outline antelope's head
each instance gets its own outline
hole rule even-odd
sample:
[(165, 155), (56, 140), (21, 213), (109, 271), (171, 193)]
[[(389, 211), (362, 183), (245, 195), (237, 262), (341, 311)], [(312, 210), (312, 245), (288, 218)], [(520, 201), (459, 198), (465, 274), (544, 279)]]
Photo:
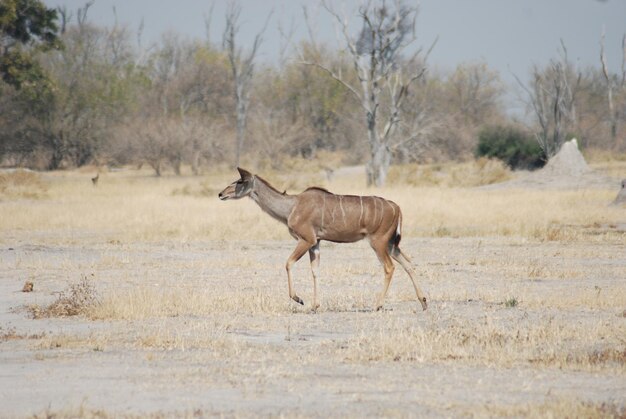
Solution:
[(254, 180), (254, 175), (247, 171), (241, 168), (237, 168), (240, 174), (241, 178), (227, 186), (224, 190), (220, 192), (218, 196), (220, 200), (236, 199), (240, 199), (247, 196), (252, 192)]

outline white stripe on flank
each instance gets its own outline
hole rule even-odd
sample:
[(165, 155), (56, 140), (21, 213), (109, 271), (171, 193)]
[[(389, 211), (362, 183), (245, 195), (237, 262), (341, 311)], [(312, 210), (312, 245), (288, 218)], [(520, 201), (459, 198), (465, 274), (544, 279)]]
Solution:
[(374, 223), (376, 222), (377, 216), (377, 201), (375, 197), (370, 197), (373, 199), (375, 208), (374, 218), (373, 219)]
[(321, 227), (323, 230), (324, 226), (324, 218), (325, 214), (326, 200), (326, 194), (323, 194), (323, 207), (322, 212)]
[(362, 196), (359, 196), (360, 202), (360, 216), (358, 226), (359, 228), (361, 225), (364, 209), (363, 208), (363, 200)]
[(385, 200), (392, 209), (393, 215), (395, 219), (395, 208), (391, 203), (390, 201)]
[(340, 209), (341, 209), (342, 214), (343, 218), (344, 226), (347, 225), (346, 220), (346, 214), (342, 204), (343, 196), (339, 196)]

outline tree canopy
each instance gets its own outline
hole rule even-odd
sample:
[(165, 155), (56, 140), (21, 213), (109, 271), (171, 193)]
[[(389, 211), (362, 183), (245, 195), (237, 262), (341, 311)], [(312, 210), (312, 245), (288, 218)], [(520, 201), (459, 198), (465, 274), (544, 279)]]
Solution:
[(41, 68), (33, 57), (33, 50), (46, 50), (60, 47), (60, 43), (58, 38), (57, 13), (56, 9), (49, 9), (40, 0), (1, 0), (0, 5), (0, 44), (2, 49), (0, 53), (0, 73), (4, 81), (17, 89), (21, 89), (24, 85), (41, 82), (45, 78)]

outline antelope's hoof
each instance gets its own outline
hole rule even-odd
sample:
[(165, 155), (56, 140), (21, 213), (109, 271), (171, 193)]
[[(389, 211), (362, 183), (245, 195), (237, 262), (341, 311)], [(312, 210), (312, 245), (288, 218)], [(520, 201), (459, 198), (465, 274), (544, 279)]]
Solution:
[(304, 305), (304, 303), (302, 299), (296, 295), (292, 296), (294, 297), (291, 297), (293, 300), (301, 305)]
[(320, 304), (318, 303), (316, 303), (311, 306), (313, 307), (311, 307), (313, 312), (317, 312), (318, 308), (319, 310)]
[(376, 311), (380, 311), (384, 308), (382, 307), (384, 306), (380, 305), (376, 307), (375, 310)]
[(427, 308), (428, 307), (427, 302), (425, 297), (423, 297), (421, 301), (420, 300), (423, 310), (424, 312)]

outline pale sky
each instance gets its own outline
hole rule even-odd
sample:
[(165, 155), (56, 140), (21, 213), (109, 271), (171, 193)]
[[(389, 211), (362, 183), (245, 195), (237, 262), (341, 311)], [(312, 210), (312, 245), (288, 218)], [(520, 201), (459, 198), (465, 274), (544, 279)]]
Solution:
[[(599, 66), (599, 43), (603, 26), (606, 30), (606, 48), (608, 65), (611, 71), (621, 73), (621, 39), (626, 30), (626, 0), (421, 0), (417, 26), (418, 45), (428, 48), (438, 36), (438, 41), (429, 59), (430, 67), (451, 71), (458, 63), (483, 61), (499, 72), (502, 79), (511, 86), (515, 86), (513, 73), (526, 80), (533, 64), (543, 65), (556, 55), (562, 38), (566, 45), (570, 58), (578, 63), (580, 67)], [(158, 41), (162, 33), (172, 31), (186, 37), (206, 39), (205, 18), (214, 3), (210, 39), (220, 44), (227, 0), (96, 0), (89, 13), (89, 19), (96, 24), (111, 25), (114, 21), (114, 6), (119, 22), (136, 30), (143, 18), (143, 45)], [(240, 0), (242, 14), (241, 45), (249, 44), (263, 25), (270, 11), (274, 10), (260, 52), (262, 61), (271, 63), (278, 59), (282, 41), (278, 28), (279, 23), (287, 32), (293, 21), (295, 29), (293, 40), (297, 41), (307, 36), (302, 10), (305, 4), (313, 18), (318, 39), (337, 46), (337, 38), (333, 21), (326, 11), (320, 8), (318, 1), (292, 0)], [(354, 12), (361, 2), (357, 0), (329, 1), (336, 9), (347, 12), (358, 30), (358, 19)], [(71, 12), (83, 6), (86, 0), (44, 0), (50, 8), (65, 4)]]

